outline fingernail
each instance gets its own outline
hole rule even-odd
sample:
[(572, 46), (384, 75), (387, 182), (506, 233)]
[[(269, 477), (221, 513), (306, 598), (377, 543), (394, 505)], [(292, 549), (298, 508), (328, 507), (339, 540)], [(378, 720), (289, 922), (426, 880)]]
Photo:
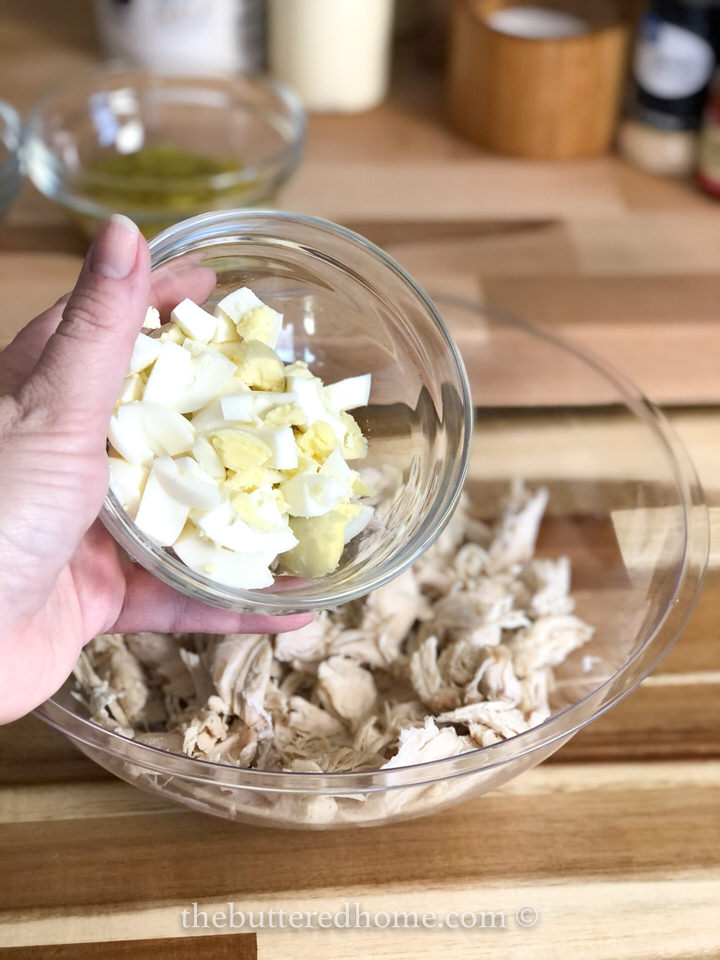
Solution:
[(114, 279), (122, 279), (128, 276), (136, 261), (139, 231), (135, 223), (126, 216), (114, 213), (101, 228), (93, 243), (90, 260), (90, 268), (95, 274)]

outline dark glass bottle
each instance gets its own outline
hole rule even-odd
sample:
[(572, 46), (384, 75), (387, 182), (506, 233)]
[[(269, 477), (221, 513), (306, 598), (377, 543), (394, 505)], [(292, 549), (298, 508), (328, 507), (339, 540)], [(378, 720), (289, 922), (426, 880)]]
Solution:
[(701, 129), (697, 171), (696, 175), (698, 183), (704, 191), (715, 198), (720, 200), (720, 69), (715, 74), (714, 81), (704, 109), (703, 125)]
[(694, 171), (697, 154), (697, 132), (700, 126), (703, 108), (720, 50), (720, 0), (652, 0), (639, 26), (632, 66), (633, 86), (628, 116), (619, 130), (619, 149), (631, 163), (649, 172), (666, 175), (687, 176)]
[(638, 120), (662, 129), (679, 130), (697, 130), (700, 125), (703, 107), (714, 70), (718, 51), (720, 4), (717, 0), (652, 0), (648, 11), (640, 24), (633, 61), (633, 76), (635, 83), (634, 114)]

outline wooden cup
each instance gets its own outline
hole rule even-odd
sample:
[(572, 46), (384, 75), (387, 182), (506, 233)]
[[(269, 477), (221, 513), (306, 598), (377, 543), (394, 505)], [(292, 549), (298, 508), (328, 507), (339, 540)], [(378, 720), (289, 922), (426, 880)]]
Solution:
[[(542, 159), (563, 159), (601, 154), (609, 148), (615, 129), (624, 79), (629, 27), (612, 4), (603, 0), (455, 0), (451, 28), (448, 101), (449, 123), (460, 134), (493, 151), (515, 156)], [(486, 20), (500, 8), (533, 4), (579, 16), (589, 24), (586, 32), (570, 36), (536, 39), (507, 34), (491, 27)]]

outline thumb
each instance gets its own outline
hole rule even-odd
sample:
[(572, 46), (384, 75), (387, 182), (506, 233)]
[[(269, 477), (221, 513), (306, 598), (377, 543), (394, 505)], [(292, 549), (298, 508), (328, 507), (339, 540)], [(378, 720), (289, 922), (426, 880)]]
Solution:
[(47, 343), (33, 371), (30, 382), (33, 398), (44, 400), (56, 418), (81, 422), (86, 430), (100, 424), (104, 433), (127, 369), (134, 342), (141, 328), (150, 298), (149, 248), (136, 225), (125, 216), (114, 214), (100, 229), (86, 257), (77, 283), (63, 311), (63, 318)]

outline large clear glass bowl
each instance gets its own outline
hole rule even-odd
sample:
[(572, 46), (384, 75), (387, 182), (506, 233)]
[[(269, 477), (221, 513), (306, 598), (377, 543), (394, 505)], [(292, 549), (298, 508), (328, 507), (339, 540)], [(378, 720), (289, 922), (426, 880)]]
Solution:
[[(271, 81), (249, 76), (210, 77), (157, 74), (141, 70), (110, 66), (44, 95), (29, 115), (26, 131), (25, 157), (28, 174), (39, 191), (68, 208), (91, 235), (100, 221), (116, 211), (134, 219), (148, 238), (173, 223), (207, 210), (272, 204), (277, 190), (295, 170), (302, 154), (306, 124), (304, 108), (292, 90)], [(157, 174), (157, 157), (142, 176), (136, 169), (130, 177), (118, 164), (126, 156), (147, 148), (162, 149), (169, 147), (215, 161), (223, 169), (210, 173), (187, 172), (176, 155), (162, 156), (163, 175)]]
[(370, 405), (353, 411), (368, 441), (368, 457), (353, 463), (356, 468), (396, 467), (402, 481), (363, 532), (348, 543), (335, 572), (312, 580), (278, 576), (273, 586), (259, 591), (228, 588), (191, 570), (167, 550), (156, 546), (138, 529), (110, 492), (101, 515), (105, 525), (131, 556), (175, 589), (214, 606), (261, 614), (289, 613), (326, 608), (366, 594), (397, 576), (433, 542), (448, 521), (457, 502), (467, 467), (471, 425), (471, 406), (468, 383), (458, 351), (430, 300), (398, 265), (370, 242), (326, 220), (270, 211), (228, 211), (200, 216), (170, 228), (150, 242), (153, 269), (182, 272), (184, 265), (211, 267), (218, 282), (207, 304), (209, 309), (230, 291), (245, 285), (285, 316), (277, 351), (285, 362), (303, 360), (326, 385), (351, 375), (372, 374)]
[(448, 759), (385, 771), (320, 774), (259, 772), (177, 756), (124, 738), (92, 723), (72, 694), (72, 681), (38, 710), (40, 716), (71, 739), (88, 756), (123, 779), (147, 791), (221, 817), (271, 826), (320, 829), (372, 825), (421, 816), (493, 789), (547, 758), (585, 725), (629, 693), (656, 666), (682, 631), (700, 590), (707, 559), (708, 519), (701, 488), (687, 455), (660, 412), (629, 383), (592, 358), (531, 327), (494, 316), (470, 304), (437, 297), (437, 306), (450, 325), (473, 324), (477, 331), (477, 347), (467, 364), (476, 370), (476, 421), (467, 491), (478, 515), (491, 518), (513, 478), (522, 477), (531, 486), (545, 485), (550, 491), (549, 509), (540, 531), (539, 555), (566, 555), (571, 559), (578, 614), (597, 628), (593, 639), (558, 668), (551, 717), (541, 725), (504, 742)]

